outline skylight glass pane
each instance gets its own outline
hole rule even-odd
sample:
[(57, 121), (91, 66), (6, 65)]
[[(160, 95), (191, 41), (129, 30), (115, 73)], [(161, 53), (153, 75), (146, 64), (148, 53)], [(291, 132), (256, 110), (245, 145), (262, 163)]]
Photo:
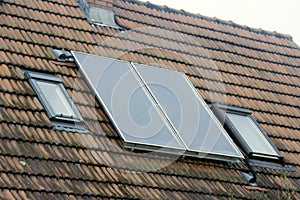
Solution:
[(277, 153), (269, 142), (261, 132), (257, 126), (253, 121), (248, 115), (241, 115), (230, 113), (225, 113), (238, 131), (241, 136), (248, 145), (252, 150), (254, 153), (258, 153), (272, 155), (278, 156), (278, 154)]
[(72, 117), (76, 117), (76, 115), (73, 110), (72, 107), (68, 101), (62, 89), (59, 84), (55, 83), (45, 82), (47, 81), (42, 81), (38, 80), (37, 83), (42, 92), (46, 99), (46, 100), (55, 114), (55, 115), (59, 116), (61, 115), (69, 117), (74, 116)]
[(115, 126), (125, 142), (139, 144), (154, 146), (165, 147), (176, 149), (185, 149), (178, 140), (162, 115), (157, 106), (147, 92), (136, 75), (129, 63), (102, 57), (85, 54), (77, 52), (72, 52), (76, 59), (76, 61), (79, 65), (81, 70), (94, 89), (99, 99), (104, 106)]
[(240, 152), (219, 123), (203, 100), (197, 93), (193, 86), (184, 74), (169, 70), (138, 64), (133, 64), (162, 109), (166, 114), (168, 118), (184, 142), (189, 151), (229, 156), (234, 157), (242, 157)]

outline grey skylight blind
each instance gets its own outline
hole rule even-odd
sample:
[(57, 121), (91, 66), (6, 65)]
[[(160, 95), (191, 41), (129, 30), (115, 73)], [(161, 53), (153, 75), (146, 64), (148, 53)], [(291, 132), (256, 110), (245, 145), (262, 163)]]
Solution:
[(185, 150), (187, 155), (199, 157), (208, 157), (218, 159), (237, 159), (243, 157), (224, 129), (215, 118), (206, 104), (183, 73), (137, 64), (131, 64), (127, 62), (76, 52), (72, 52), (78, 65), (95, 92), (111, 119), (114, 125), (126, 144), (148, 145), (144, 148), (149, 149), (154, 146), (170, 149), (175, 149), (177, 153)]
[(227, 116), (234, 125), (236, 129), (237, 129), (244, 141), (247, 141), (247, 145), (249, 146), (253, 153), (257, 153), (269, 155), (278, 156), (278, 154), (276, 151), (266, 138), (262, 133), (257, 126), (248, 115), (241, 115), (229, 113), (226, 113)]
[(61, 88), (59, 84), (56, 84), (45, 81), (37, 80), (39, 81), (36, 81), (38, 86), (44, 94), (45, 98), (51, 107), (51, 108), (57, 116), (63, 115), (64, 116), (71, 116), (76, 117), (76, 115), (72, 107), (65, 97), (65, 95)]

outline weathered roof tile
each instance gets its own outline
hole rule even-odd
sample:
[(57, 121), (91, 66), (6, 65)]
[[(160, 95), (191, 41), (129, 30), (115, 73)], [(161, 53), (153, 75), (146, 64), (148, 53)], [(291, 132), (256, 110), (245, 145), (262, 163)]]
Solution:
[[(126, 29), (121, 30), (97, 25), (90, 26), (75, 0), (27, 1), (4, 0), (2, 4), (0, 48), (0, 103), (1, 149), (0, 162), (3, 167), (0, 180), (2, 193), (9, 199), (28, 198), (36, 199), (40, 198), (97, 199), (105, 197), (156, 199), (172, 198), (181, 199), (259, 198), (265, 196), (271, 198), (292, 196), (299, 199), (299, 129), (299, 76), (300, 49), (289, 36), (239, 25), (218, 19), (210, 18), (164, 7), (130, 0), (120, 0), (107, 3), (101, 0), (96, 0), (95, 5), (107, 5), (116, 13), (116, 21)], [(294, 171), (289, 172), (262, 167), (256, 167), (260, 187), (248, 188), (246, 179), (239, 173), (249, 169), (242, 162), (229, 166), (224, 163), (216, 161), (185, 159), (178, 160), (169, 155), (159, 154), (141, 154), (127, 151), (100, 104), (96, 99), (74, 63), (57, 62), (52, 47), (86, 52), (180, 71), (185, 73), (205, 100), (209, 102), (216, 102), (251, 109), (255, 117), (277, 147), (284, 158)], [(35, 94), (19, 69), (24, 69), (54, 74), (60, 78), (84, 119), (86, 127), (91, 133), (80, 133), (55, 130)]]

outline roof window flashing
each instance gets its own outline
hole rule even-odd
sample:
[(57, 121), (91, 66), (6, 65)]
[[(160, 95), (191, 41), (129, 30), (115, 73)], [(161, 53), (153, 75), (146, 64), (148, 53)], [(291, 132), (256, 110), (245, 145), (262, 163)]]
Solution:
[(64, 87), (61, 80), (57, 77), (53, 75), (45, 74), (37, 72), (25, 71), (24, 70), (24, 74), (32, 87), (37, 94), (38, 98), (45, 109), (47, 115), (54, 125), (59, 125), (60, 127), (67, 126), (65, 127), (72, 126), (78, 125), (80, 129), (84, 126), (82, 124), (83, 120), (80, 114), (76, 108), (71, 98)]
[(251, 111), (247, 109), (215, 104), (212, 105), (212, 110), (224, 126), (227, 131), (244, 152), (245, 152), (250, 159), (262, 160), (282, 163), (283, 158), (280, 154), (276, 147), (272, 142), (264, 131), (260, 126), (255, 119), (251, 114)]

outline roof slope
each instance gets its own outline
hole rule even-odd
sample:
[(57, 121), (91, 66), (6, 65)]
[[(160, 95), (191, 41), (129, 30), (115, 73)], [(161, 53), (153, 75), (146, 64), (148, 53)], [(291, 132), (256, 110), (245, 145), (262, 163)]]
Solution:
[[(247, 199), (268, 197), (278, 199), (292, 197), (300, 200), (300, 71), (300, 49), (289, 36), (240, 26), (233, 23), (205, 17), (150, 4), (127, 0), (116, 0), (108, 4), (116, 14), (116, 20), (123, 30), (100, 26), (90, 26), (75, 0), (44, 0), (40, 1), (10, 0), (3, 0), (0, 6), (1, 31), (0, 42), (0, 104), (1, 108), (0, 125), (0, 197), (11, 199), (49, 199), (82, 198), (96, 199), (107, 197), (141, 199), (211, 199), (230, 198)], [(57, 62), (51, 47), (69, 49), (163, 67), (186, 73), (201, 95), (208, 102), (217, 102), (250, 109), (293, 170), (283, 170), (264, 167), (255, 167), (259, 182), (259, 188), (248, 187), (246, 180), (239, 171), (248, 169), (242, 162), (230, 165), (226, 163), (201, 159), (181, 159), (168, 155), (149, 153), (135, 153), (124, 150), (120, 139), (101, 106), (95, 99), (74, 63)], [(65, 86), (75, 102), (91, 134), (54, 130), (44, 110), (20, 69), (28, 69), (55, 74), (62, 79)]]

